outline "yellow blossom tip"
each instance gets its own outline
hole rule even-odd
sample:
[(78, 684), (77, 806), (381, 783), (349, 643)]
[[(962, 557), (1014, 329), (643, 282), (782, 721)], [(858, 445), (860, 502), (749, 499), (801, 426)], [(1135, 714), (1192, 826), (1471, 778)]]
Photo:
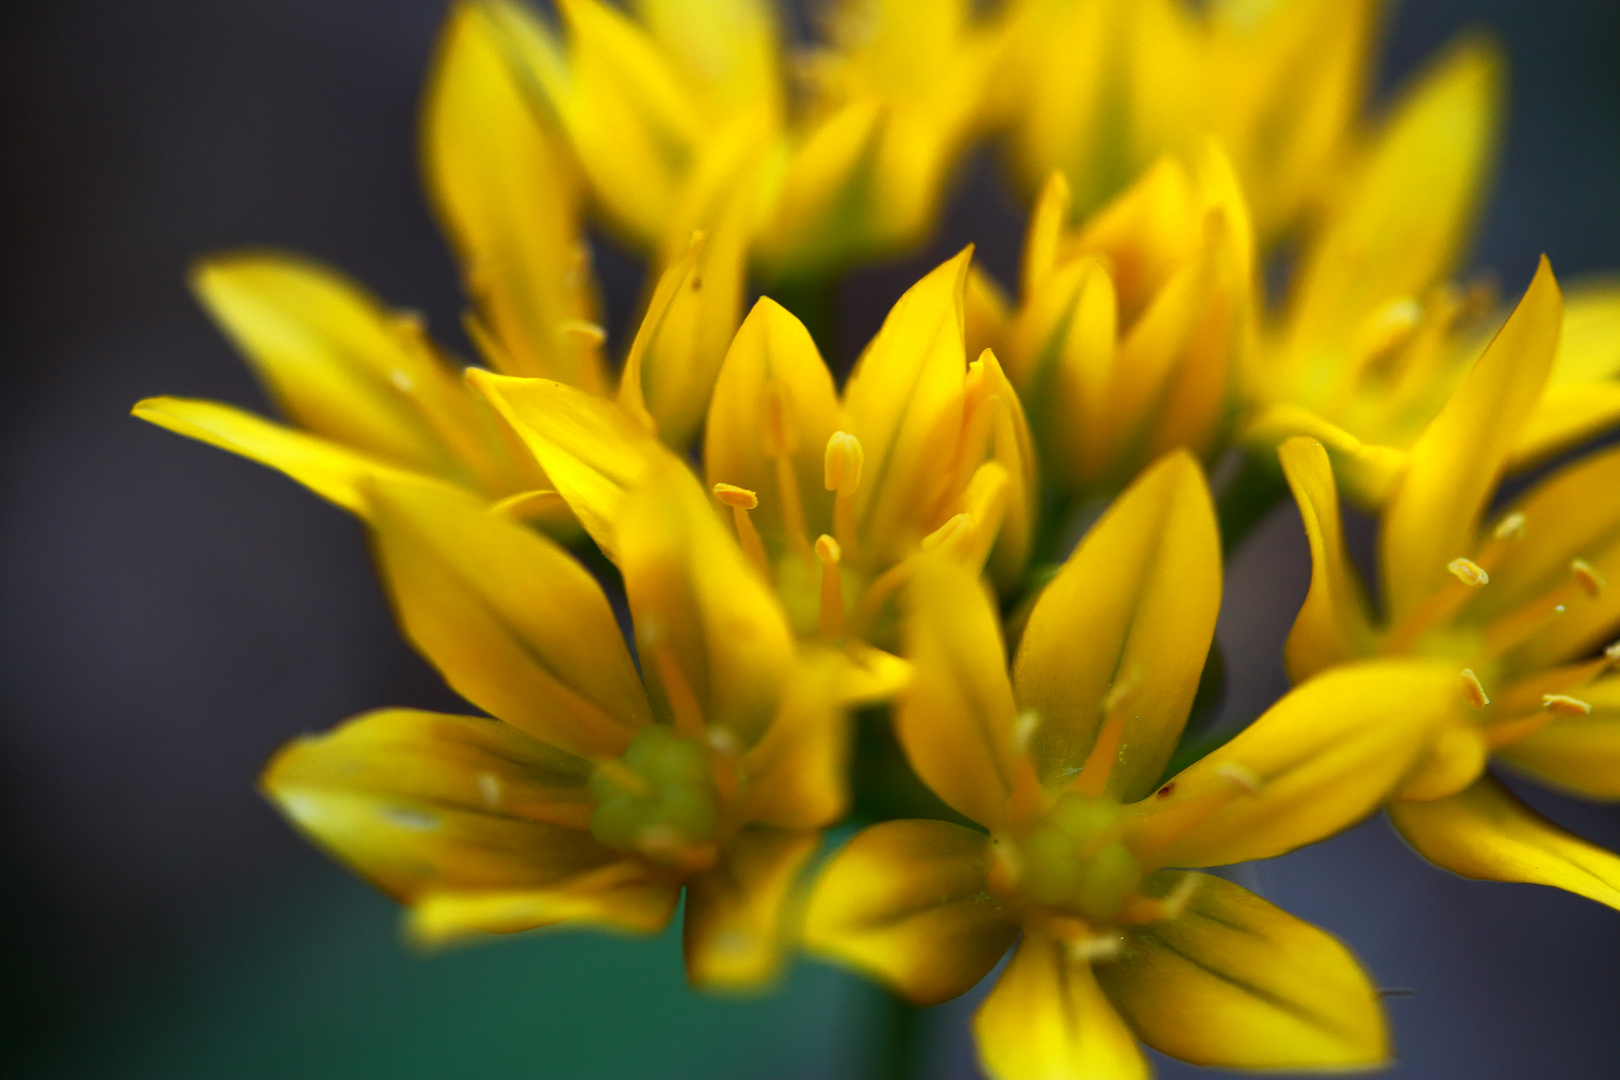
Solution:
[(823, 533), (816, 541), (814, 547), (817, 555), (824, 565), (835, 566), (840, 563), (842, 553), (840, 545), (832, 536)]
[(1480, 588), (1489, 583), (1489, 574), (1475, 562), (1466, 558), (1457, 558), (1447, 564), (1448, 571), (1464, 584), (1471, 588)]
[(1583, 591), (1590, 597), (1597, 597), (1602, 594), (1606, 585), (1606, 580), (1590, 563), (1581, 558), (1575, 558), (1570, 565), (1571, 574)]
[(838, 430), (829, 439), (825, 450), (824, 477), (826, 489), (846, 498), (852, 495), (859, 486), (864, 460), (864, 454), (860, 441), (853, 435)]
[(573, 338), (590, 345), (599, 345), (606, 341), (606, 331), (601, 325), (589, 321), (578, 319), (565, 319), (558, 323), (557, 331), (559, 338)]
[(1217, 771), (1219, 776), (1249, 795), (1258, 795), (1262, 786), (1262, 782), (1259, 777), (1250, 770), (1236, 763), (1225, 763)]
[(1502, 519), (1493, 531), (1494, 538), (1498, 540), (1518, 540), (1523, 538), (1526, 533), (1527, 519), (1523, 513), (1515, 511)]
[(1480, 709), (1490, 704), (1490, 700), (1475, 672), (1471, 669), (1465, 668), (1460, 672), (1460, 681), (1463, 697), (1473, 708)]
[(1586, 702), (1568, 695), (1558, 694), (1544, 694), (1542, 698), (1542, 707), (1559, 716), (1572, 717), (1590, 715), (1593, 706)]
[(756, 509), (758, 505), (758, 498), (755, 492), (741, 487), (724, 483), (716, 483), (713, 487), (713, 493), (720, 502), (735, 509), (748, 510)]

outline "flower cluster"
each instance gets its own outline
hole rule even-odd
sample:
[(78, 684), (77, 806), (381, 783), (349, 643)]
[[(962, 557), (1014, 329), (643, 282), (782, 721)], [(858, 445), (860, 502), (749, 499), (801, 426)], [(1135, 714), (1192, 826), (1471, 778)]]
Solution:
[[(410, 933), (427, 943), (571, 922), (652, 934), (682, 911), (688, 977), (702, 989), (763, 986), (797, 947), (868, 972), (914, 1003), (939, 1002), (973, 988), (1015, 949), (975, 1019), (982, 1062), (996, 1080), (1145, 1077), (1141, 1043), (1197, 1064), (1276, 1069), (1376, 1067), (1392, 1054), (1376, 987), (1344, 944), (1205, 868), (1271, 857), (1326, 838), (1384, 807), (1410, 844), (1436, 865), (1471, 877), (1550, 884), (1620, 908), (1620, 859), (1538, 817), (1488, 771), (1493, 762), (1595, 799), (1620, 799), (1620, 591), (1620, 451), (1579, 457), (1503, 504), (1502, 483), (1620, 421), (1620, 287), (1599, 282), (1562, 292), (1546, 262), (1509, 312), (1484, 284), (1453, 281), (1499, 129), (1501, 62), (1488, 41), (1457, 43), (1378, 117), (1364, 111), (1374, 0), (1007, 0), (843, 0), (829, 10), (823, 44), (791, 47), (767, 0), (558, 0), (555, 23), (510, 0), (462, 0), (450, 10), (423, 104), (422, 162), (432, 202), (462, 265), (474, 366), (341, 274), (297, 255), (251, 250), (204, 259), (193, 276), (198, 297), (254, 365), (287, 424), (211, 402), (149, 398), (137, 416), (275, 467), (363, 520), (404, 633), (482, 717), (384, 709), (284, 747), (265, 769), (264, 790), (298, 828), (408, 907)], [(1015, 298), (962, 250), (905, 291), (840, 388), (803, 316), (840, 271), (925, 241), (965, 152), (994, 139), (1032, 203)], [(1224, 551), (1291, 489), (1314, 560), (1311, 588), (1285, 649), (1293, 690), (1222, 744), (1188, 726), (1209, 712)], [(854, 710), (884, 718), (928, 800), (906, 815), (852, 811)], [(634, 340), (612, 349), (601, 324), (587, 231), (592, 220), (649, 257), (649, 287)], [(1379, 519), (1376, 596), (1352, 567), (1340, 519), (1339, 491)], [(830, 827), (865, 826), (818, 859)]]

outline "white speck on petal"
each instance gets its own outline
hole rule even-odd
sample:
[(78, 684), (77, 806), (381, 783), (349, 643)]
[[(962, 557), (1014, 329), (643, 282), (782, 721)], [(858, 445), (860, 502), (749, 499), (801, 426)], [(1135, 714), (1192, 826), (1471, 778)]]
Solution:
[(394, 825), (415, 831), (430, 831), (438, 828), (442, 824), (437, 814), (415, 808), (390, 806), (381, 808), (381, 816)]
[(499, 808), (502, 793), (500, 780), (493, 774), (488, 772), (481, 772), (477, 778), (477, 786), (485, 804), (491, 810)]

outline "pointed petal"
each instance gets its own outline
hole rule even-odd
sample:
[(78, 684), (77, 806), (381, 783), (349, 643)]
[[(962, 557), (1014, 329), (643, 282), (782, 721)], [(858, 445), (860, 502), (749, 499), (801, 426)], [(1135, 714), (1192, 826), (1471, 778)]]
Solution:
[(935, 527), (953, 488), (967, 480), (940, 466), (956, 457), (967, 368), (964, 340), (963, 294), (972, 251), (968, 248), (930, 273), (901, 297), (857, 364), (845, 389), (845, 402), (852, 433), (862, 441), (865, 459), (863, 478), (853, 498), (857, 531), (867, 549), (862, 556), (883, 566), (898, 559)]
[(1466, 39), (1435, 63), (1404, 96), (1374, 142), (1305, 260), (1291, 324), (1290, 351), (1302, 355), (1318, 350), (1337, 352), (1363, 317), (1394, 299), (1421, 296), (1453, 271), (1470, 230), (1493, 158), (1500, 125), (1502, 61), (1497, 49), (1479, 38)]
[(1220, 601), (1221, 569), (1219, 540), (1213, 505), (1200, 467), (1187, 453), (1167, 454), (1130, 487), (1091, 530), (1038, 601), (1026, 626), (1013, 669), (1018, 703), (1040, 717), (1030, 748), (1044, 780), (1066, 779), (1085, 764), (1106, 715), (1124, 709), (1130, 713), (1106, 789), (1126, 802), (1142, 797), (1162, 773), (1187, 718), (1213, 634)]
[(1620, 910), (1620, 857), (1561, 829), (1535, 812), (1488, 775), (1460, 794), (1432, 802), (1401, 802), (1390, 805), (1390, 818), (1402, 835), (1426, 860), (1466, 878), (1550, 885)]
[[(426, 911), (428, 938), (436, 940), (472, 929), (517, 930), (593, 914), (576, 904), (572, 911), (532, 899), (571, 891), (581, 896), (614, 882), (621, 887), (646, 882), (645, 870), (595, 841), (589, 833), (588, 763), (495, 720), (391, 709), (364, 714), (324, 735), (299, 739), (282, 748), (266, 767), (262, 787), (289, 820), (340, 859), (404, 903), (431, 907), (436, 899), (459, 897), (480, 909), (451, 919), (444, 911)], [(513, 901), (519, 895), (532, 897), (526, 907)]]
[(1068, 1080), (1084, 1076), (1088, 1080), (1147, 1080), (1152, 1072), (1132, 1033), (1106, 997), (1088, 961), (1071, 957), (1066, 946), (1036, 928), (1026, 928), (1025, 936), (1005, 971), (976, 1015), (974, 1025), (982, 1065), (993, 1080)]
[(1383, 516), (1380, 539), (1380, 560), (1391, 622), (1397, 622), (1448, 579), (1447, 563), (1472, 551), (1479, 518), (1495, 488), (1513, 442), (1539, 399), (1557, 349), (1562, 315), (1561, 295), (1545, 258), (1511, 318), (1413, 447), (1410, 467)]
[(309, 258), (269, 251), (246, 251), (212, 256), (196, 264), (190, 282), (201, 303), (247, 358), (279, 406), (300, 427), (402, 466), (433, 472), (448, 472), (455, 465), (419, 403), (423, 396), (454, 414), (464, 427), (471, 422), (459, 379), (422, 343), (420, 323), (393, 313), (351, 279)]
[(407, 929), (412, 939), (426, 946), (438, 946), (488, 933), (510, 933), (563, 924), (598, 927), (620, 933), (652, 936), (667, 927), (682, 893), (680, 885), (654, 873), (637, 861), (625, 860), (574, 877), (552, 888), (526, 889), (441, 890), (424, 895), (408, 914)]
[(1297, 683), (1328, 667), (1368, 654), (1372, 644), (1372, 629), (1364, 589), (1345, 552), (1336, 486), (1326, 449), (1314, 439), (1294, 437), (1279, 447), (1279, 456), (1302, 519), (1311, 549), (1312, 573), (1310, 589), (1285, 645), (1285, 660), (1290, 678)]
[(594, 320), (578, 179), (568, 153), (518, 59), (529, 40), (548, 33), (522, 4), (497, 2), (455, 4), (444, 27), (424, 101), (422, 121), (422, 162), (431, 201), (457, 252), (471, 297), (503, 348), (498, 357), (511, 365), (505, 374), (548, 377), (600, 393), (608, 386), (597, 337), (571, 329)]
[(771, 216), (758, 233), (757, 252), (766, 280), (781, 283), (829, 277), (867, 244), (870, 222), (862, 189), (875, 168), (886, 116), (880, 102), (862, 95), (815, 123), (790, 157)]
[(1394, 491), (1408, 465), (1409, 453), (1399, 448), (1363, 442), (1352, 434), (1309, 410), (1294, 404), (1282, 404), (1265, 409), (1245, 427), (1243, 439), (1256, 452), (1265, 453), (1296, 435), (1320, 440), (1328, 454), (1345, 496), (1362, 507), (1374, 508), (1382, 506)]
[(684, 942), (688, 977), (693, 986), (706, 989), (751, 989), (769, 982), (778, 972), (789, 941), (788, 910), (794, 881), (818, 845), (820, 835), (814, 831), (788, 832), (754, 826), (746, 828), (723, 847), (718, 864), (687, 884)]
[(985, 875), (988, 838), (957, 825), (937, 821), (905, 820), (885, 822), (862, 831), (827, 862), (811, 894), (804, 933), (806, 948), (873, 974), (915, 1003), (944, 1001), (970, 989), (996, 965), (1018, 933), (1016, 918), (989, 894)]
[[(1197, 885), (1185, 910), (1172, 919), (1126, 930), (1121, 955), (1096, 966), (1097, 981), (1142, 1041), (1167, 1055), (1201, 1066), (1234, 1069), (1372, 1068), (1388, 1063), (1391, 1049), (1377, 990), (1348, 948), (1333, 936), (1292, 916), (1239, 886), (1209, 875), (1194, 874)], [(1163, 894), (1181, 884), (1182, 874), (1162, 872), (1157, 883)]]
[(1589, 716), (1560, 716), (1541, 729), (1499, 752), (1500, 758), (1546, 782), (1586, 797), (1607, 800), (1620, 800), (1620, 676), (1611, 675), (1574, 692), (1593, 708)]
[(485, 395), (533, 454), (590, 535), (610, 558), (617, 560), (616, 521), (627, 489), (638, 483), (651, 462), (674, 459), (640, 424), (614, 402), (552, 380), (507, 378), (476, 370), (468, 374), (474, 386)]
[[(745, 747), (759, 738), (776, 714), (795, 670), (796, 652), (792, 634), (779, 602), (744, 556), (732, 534), (720, 523), (705, 493), (684, 464), (674, 463), (651, 468), (624, 499), (618, 526), (619, 560), (634, 621), (644, 673), (661, 706), (680, 723), (681, 698), (691, 695), (704, 725), (728, 730)], [(667, 670), (657, 657), (663, 649), (675, 667)], [(677, 674), (687, 684), (684, 689), (669, 682)]]
[[(795, 498), (802, 505), (808, 539), (832, 531), (832, 496), (823, 488), (826, 443), (842, 424), (834, 381), (807, 330), (797, 318), (770, 298), (762, 296), (739, 329), (721, 366), (709, 410), (704, 452), (707, 480), (732, 484), (756, 492), (760, 506), (751, 514), (763, 536), (782, 539), (789, 517), (784, 515), (784, 505)], [(779, 450), (790, 459), (794, 491), (785, 492), (771, 451)]]
[[(986, 349), (973, 366), (982, 372), (982, 407), (989, 410), (989, 458), (1003, 467), (1007, 473), (1006, 506), (990, 560), (990, 569), (999, 587), (1010, 593), (1021, 582), (1034, 539), (1040, 504), (1039, 470), (1034, 442), (1020, 399), (993, 352)], [(970, 373), (970, 386), (975, 379)]]
[(267, 420), (231, 406), (200, 400), (161, 397), (142, 400), (133, 408), (132, 415), (177, 433), (219, 447), (280, 471), (327, 500), (364, 518), (371, 513), (365, 497), (365, 485), (373, 478), (386, 477), (395, 482), (436, 483), (428, 477), (403, 470), (369, 454)]
[(1386, 661), (1363, 662), (1332, 669), (1293, 690), (1235, 738), (1177, 775), (1154, 795), (1136, 804), (1128, 841), (1141, 858), (1157, 866), (1214, 866), (1273, 856), (1330, 836), (1368, 815), (1388, 797), (1459, 705), (1456, 668), (1440, 662)]
[(905, 654), (915, 673), (895, 715), (895, 732), (913, 768), (929, 787), (957, 811), (990, 828), (1005, 820), (1015, 772), (1014, 728), (1018, 712), (1005, 668), (1005, 649), (994, 604), (973, 570), (945, 557), (920, 557), (906, 591)]
[(513, 725), (581, 756), (617, 756), (626, 746), (634, 728), (652, 720), (645, 696), (614, 616), (597, 582), (565, 550), (537, 533), (454, 493), (379, 483), (372, 498), (377, 553), (400, 620), (412, 641), (462, 696)]

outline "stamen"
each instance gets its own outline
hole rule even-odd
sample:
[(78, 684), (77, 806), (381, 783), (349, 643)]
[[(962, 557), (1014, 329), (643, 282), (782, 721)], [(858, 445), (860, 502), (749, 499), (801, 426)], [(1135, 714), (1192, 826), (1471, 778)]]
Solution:
[(1556, 715), (1566, 717), (1585, 716), (1591, 714), (1592, 706), (1588, 703), (1568, 695), (1560, 694), (1545, 694), (1542, 698), (1543, 708)]
[(604, 343), (607, 335), (605, 329), (599, 324), (585, 320), (572, 318), (560, 321), (556, 330), (559, 339), (592, 346), (598, 346)]
[(1574, 589), (1573, 581), (1565, 583), (1552, 591), (1526, 603), (1516, 610), (1498, 618), (1485, 628), (1483, 644), (1488, 655), (1498, 656), (1522, 643), (1546, 627), (1564, 613), (1566, 608), (1563, 602)]
[(855, 436), (838, 430), (829, 438), (824, 455), (824, 482), (827, 490), (835, 493), (834, 510), (835, 532), (840, 543), (853, 551), (855, 547), (855, 526), (851, 500), (860, 483), (864, 459), (863, 447)]
[(1602, 594), (1606, 585), (1605, 578), (1588, 562), (1581, 558), (1575, 558), (1571, 563), (1570, 568), (1572, 576), (1576, 582), (1589, 597), (1597, 597)]
[(841, 551), (838, 542), (831, 536), (824, 534), (815, 542), (815, 552), (822, 565), (820, 604), (820, 634), (828, 640), (838, 640), (844, 636), (845, 612), (840, 571)]
[(1471, 588), (1480, 588), (1489, 583), (1489, 574), (1475, 562), (1466, 558), (1457, 558), (1447, 564), (1447, 569), (1460, 581)]
[(748, 513), (759, 505), (756, 492), (729, 484), (716, 483), (713, 488), (714, 494), (719, 501), (732, 508), (734, 524), (740, 544), (749, 559), (768, 581), (770, 576), (769, 560), (761, 538)]
[(1490, 700), (1475, 672), (1471, 669), (1466, 668), (1461, 671), (1460, 678), (1461, 686), (1464, 699), (1475, 709), (1481, 709), (1490, 704)]
[(652, 659), (655, 671), (673, 715), (674, 727), (677, 734), (702, 741), (705, 736), (705, 726), (700, 703), (671, 649), (660, 622), (656, 618), (646, 617), (638, 628), (638, 638), (642, 654)]
[(1620, 640), (1608, 646), (1603, 653), (1609, 662), (1620, 664)]
[(1104, 717), (1095, 741), (1073, 786), (1073, 790), (1090, 797), (1101, 797), (1118, 758), (1126, 723), (1130, 716), (1128, 708), (1130, 695), (1140, 681), (1140, 671), (1121, 677), (1117, 676), (1103, 703)]
[(1500, 541), (1517, 540), (1523, 538), (1526, 533), (1527, 519), (1522, 512), (1515, 511), (1503, 518), (1493, 531), (1493, 537)]
[(1138, 894), (1128, 899), (1118, 920), (1122, 923), (1136, 925), (1166, 921), (1176, 918), (1183, 914), (1200, 887), (1202, 878), (1198, 874), (1187, 872), (1181, 876), (1169, 894), (1162, 898), (1151, 897)]
[(1474, 590), (1489, 583), (1488, 571), (1471, 559), (1460, 557), (1448, 562), (1447, 567), (1455, 582), (1447, 582), (1423, 599), (1403, 620), (1393, 627), (1386, 639), (1384, 649), (1387, 654), (1400, 655), (1409, 652), (1428, 631), (1454, 617), (1469, 600)]

